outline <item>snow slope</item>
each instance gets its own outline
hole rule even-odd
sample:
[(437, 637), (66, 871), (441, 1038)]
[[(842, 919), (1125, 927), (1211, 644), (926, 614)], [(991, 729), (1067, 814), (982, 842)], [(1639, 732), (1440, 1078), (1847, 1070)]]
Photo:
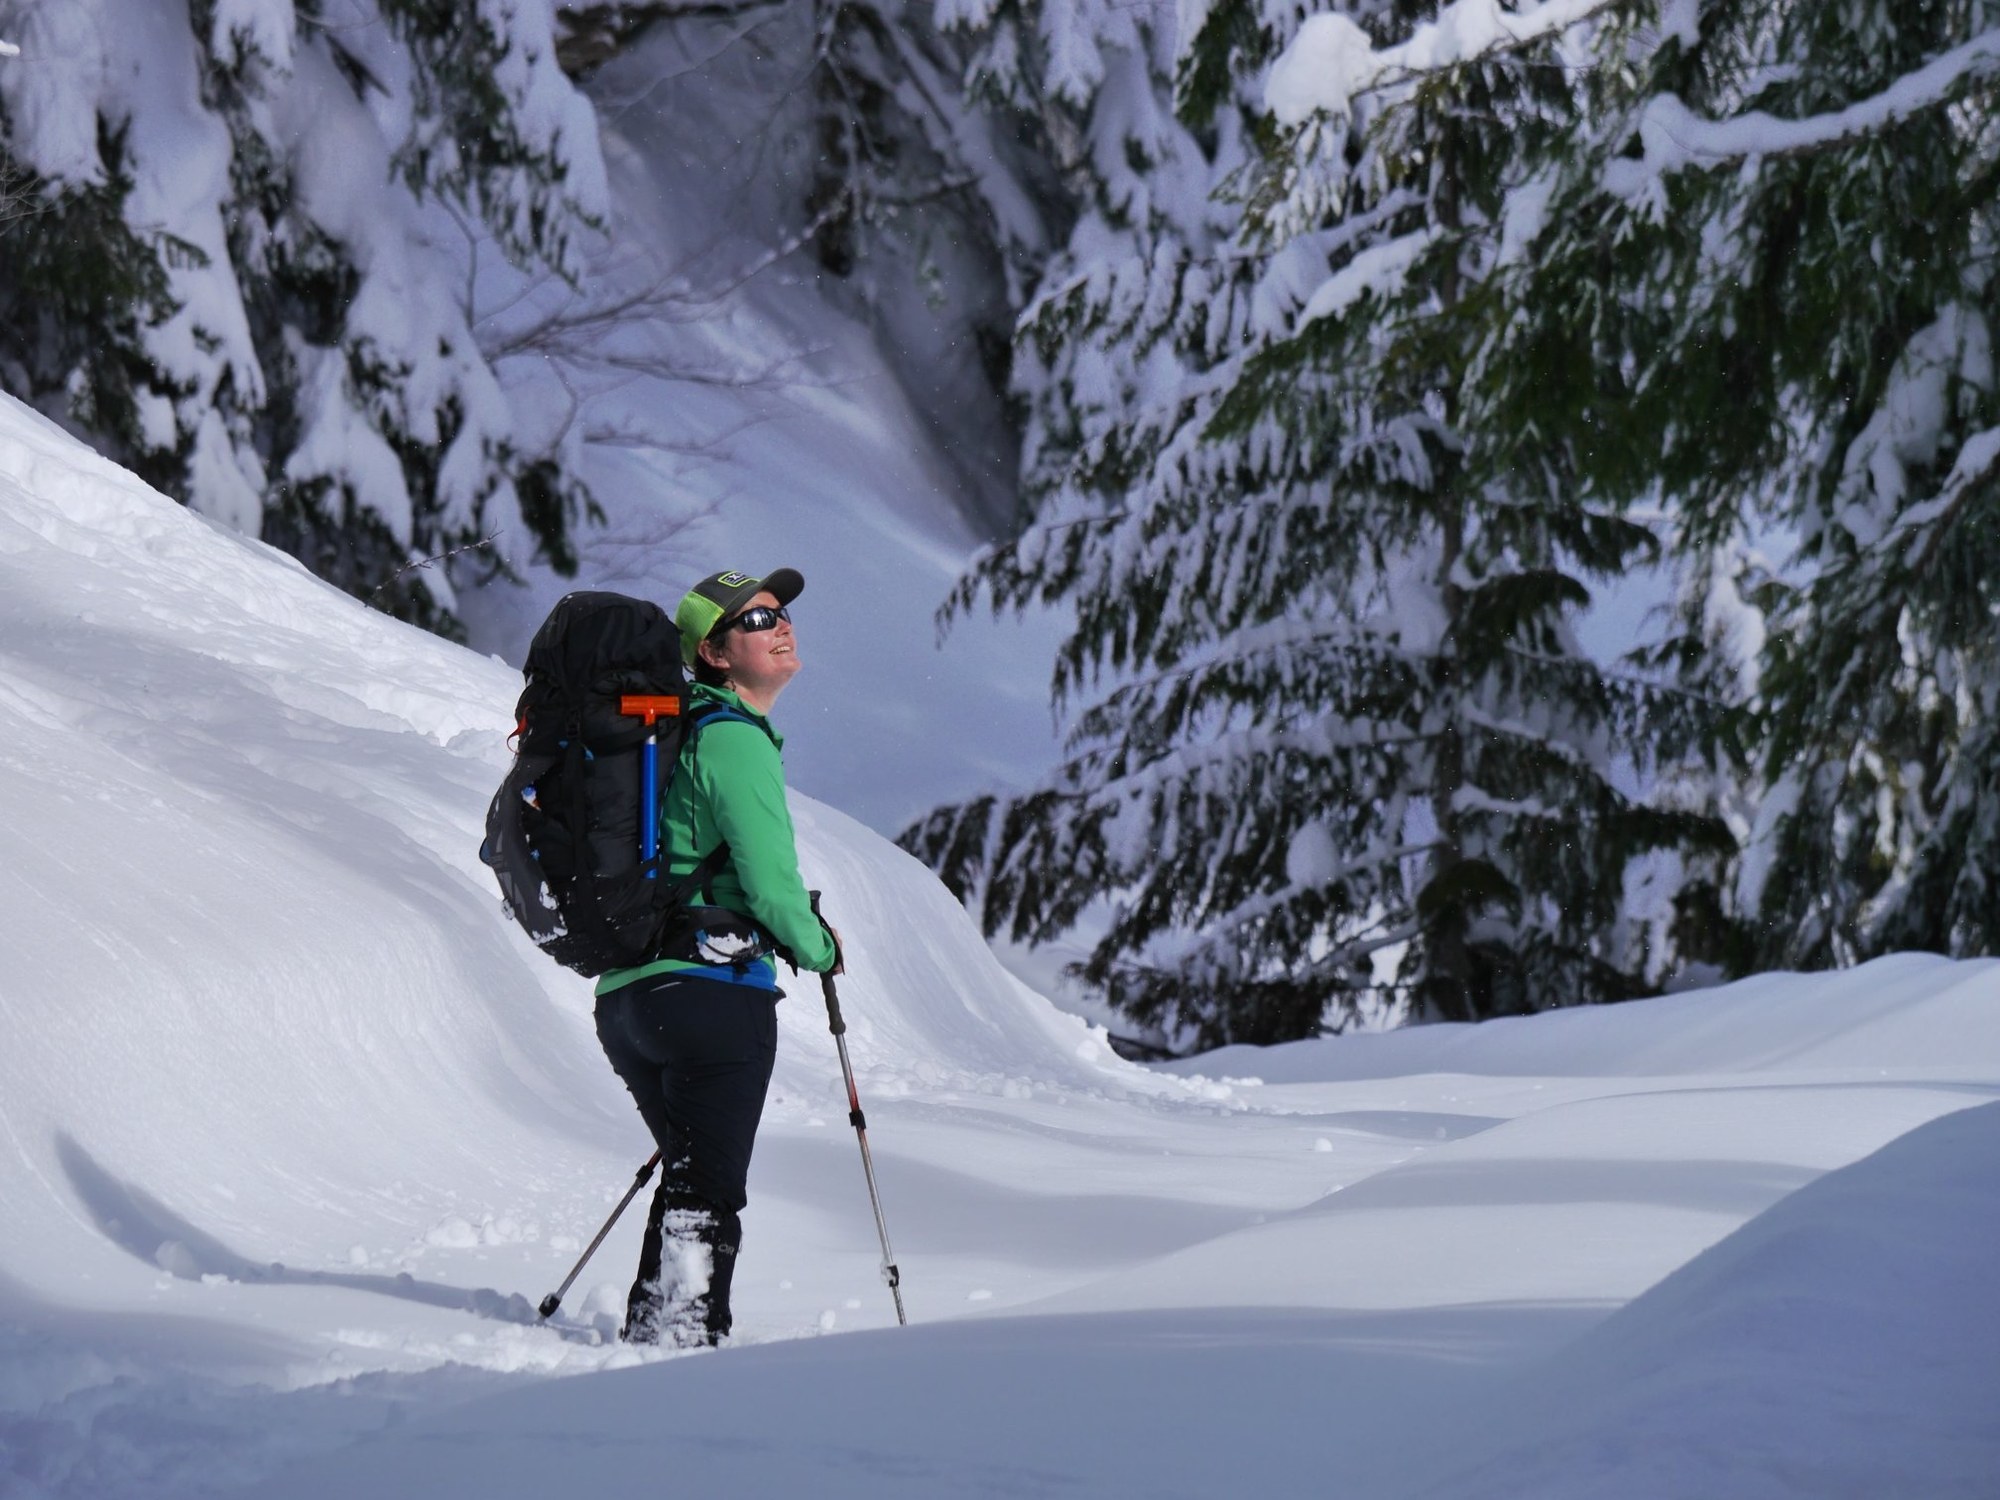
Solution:
[(711, 1355), (642, 1354), (604, 1341), (636, 1251), (637, 1215), (618, 1227), (549, 1328), (533, 1319), (650, 1148), (590, 1034), (588, 985), (543, 963), (505, 921), (474, 852), (516, 685), (511, 670), (369, 613), (279, 556), (168, 504), (15, 404), (0, 402), (0, 750), (13, 794), (0, 829), (0, 1205), (0, 1496), (611, 1494), (671, 1483), (727, 1495), (1346, 1494), (1361, 1496), (1991, 1495), (2000, 1469), (2000, 1272), (2000, 966), (1907, 955), (1840, 976), (1781, 976), (1640, 1005), (1211, 1056), (1173, 1071), (1140, 1069), (1002, 971), (934, 879), (841, 811), (796, 797), (805, 868), (850, 940), (842, 1000), (913, 1326), (896, 1330), (816, 987), (794, 987), (746, 1216), (737, 1346)]

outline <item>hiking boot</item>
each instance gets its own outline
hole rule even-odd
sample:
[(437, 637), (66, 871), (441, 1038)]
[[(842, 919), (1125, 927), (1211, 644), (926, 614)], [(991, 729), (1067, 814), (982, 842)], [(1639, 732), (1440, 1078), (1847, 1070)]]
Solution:
[(732, 1328), (730, 1291), (741, 1234), (739, 1217), (683, 1191), (656, 1195), (642, 1247), (640, 1274), (629, 1295), (627, 1315), (621, 1338), (628, 1343), (667, 1343), (680, 1348), (715, 1346)]

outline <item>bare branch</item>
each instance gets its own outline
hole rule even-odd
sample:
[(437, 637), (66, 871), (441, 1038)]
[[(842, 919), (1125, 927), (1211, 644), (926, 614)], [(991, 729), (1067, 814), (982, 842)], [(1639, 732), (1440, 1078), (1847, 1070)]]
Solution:
[(394, 586), (408, 574), (421, 569), (427, 569), (463, 554), (493, 547), (502, 533), (497, 531), (479, 540), (462, 545), (439, 554), (411, 562), (398, 569), (368, 595), (368, 603), (372, 606), (381, 595)]
[(0, 151), (0, 226), (36, 216), (49, 210), (48, 202), (31, 191), (32, 175), (9, 155)]
[(602, 3), (560, 7), (558, 15), (557, 61), (570, 78), (581, 78), (614, 57), (656, 21), (691, 19), (728, 19), (781, 5), (780, 0), (667, 0), (606, 0)]

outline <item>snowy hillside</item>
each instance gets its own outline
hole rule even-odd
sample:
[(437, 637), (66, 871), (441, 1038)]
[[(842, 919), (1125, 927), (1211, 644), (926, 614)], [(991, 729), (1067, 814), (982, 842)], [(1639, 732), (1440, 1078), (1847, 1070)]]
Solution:
[(797, 797), (805, 870), (850, 940), (842, 1000), (913, 1326), (894, 1323), (823, 1012), (806, 984), (783, 1007), (779, 1068), (751, 1179), (734, 1348), (692, 1356), (641, 1354), (604, 1341), (636, 1251), (636, 1214), (616, 1230), (549, 1328), (531, 1310), (571, 1265), (650, 1147), (590, 1033), (587, 984), (543, 963), (505, 921), (474, 851), (516, 684), (510, 669), (369, 613), (282, 558), (164, 501), (18, 406), (0, 401), (0, 745), (12, 794), (0, 831), (0, 1204), (0, 1496), (610, 1495), (654, 1488), (752, 1496), (1145, 1495), (1566, 1496), (1990, 1496), (2000, 1445), (1989, 1411), (2000, 1388), (2000, 965), (1903, 956), (1835, 977), (1782, 976), (1641, 1005), (1205, 1057), (1174, 1072), (1140, 1069), (1003, 972), (932, 877), (857, 821)]

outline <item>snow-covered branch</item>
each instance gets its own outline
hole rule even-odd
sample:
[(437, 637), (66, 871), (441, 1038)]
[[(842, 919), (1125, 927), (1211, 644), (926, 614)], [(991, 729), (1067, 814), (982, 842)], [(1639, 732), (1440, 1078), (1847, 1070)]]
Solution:
[(1607, 9), (1613, 0), (1549, 0), (1510, 13), (1495, 0), (1455, 0), (1403, 42), (1377, 51), (1366, 33), (1344, 14), (1329, 12), (1309, 17), (1272, 68), (1265, 89), (1265, 104), (1283, 125), (1299, 125), (1316, 114), (1346, 115), (1358, 96), (1504, 50), (1520, 48), (1581, 23)]
[(1699, 117), (1675, 94), (1662, 94), (1649, 101), (1639, 123), (1643, 159), (1614, 161), (1606, 168), (1605, 185), (1614, 195), (1627, 198), (1639, 196), (1665, 175), (1690, 166), (1713, 168), (1753, 158), (1773, 158), (1825, 150), (1885, 130), (1906, 119), (1947, 102), (1960, 83), (2000, 70), (2000, 27), (1985, 32), (1901, 78), (1880, 93), (1839, 110), (1790, 121), (1757, 110), (1720, 121)]
[(1899, 516), (1887, 539), (1891, 542), (1907, 537), (1911, 539), (1908, 564), (1917, 569), (1928, 564), (1955, 516), (1972, 496), (1983, 491), (2000, 473), (2000, 428), (1987, 428), (1964, 442), (1941, 491), (1931, 498), (1911, 506)]
[(1400, 288), (1415, 263), (1436, 240), (1441, 232), (1436, 225), (1427, 225), (1409, 234), (1369, 246), (1316, 289), (1299, 317), (1300, 327), (1322, 318), (1340, 316), (1368, 294), (1385, 298)]

